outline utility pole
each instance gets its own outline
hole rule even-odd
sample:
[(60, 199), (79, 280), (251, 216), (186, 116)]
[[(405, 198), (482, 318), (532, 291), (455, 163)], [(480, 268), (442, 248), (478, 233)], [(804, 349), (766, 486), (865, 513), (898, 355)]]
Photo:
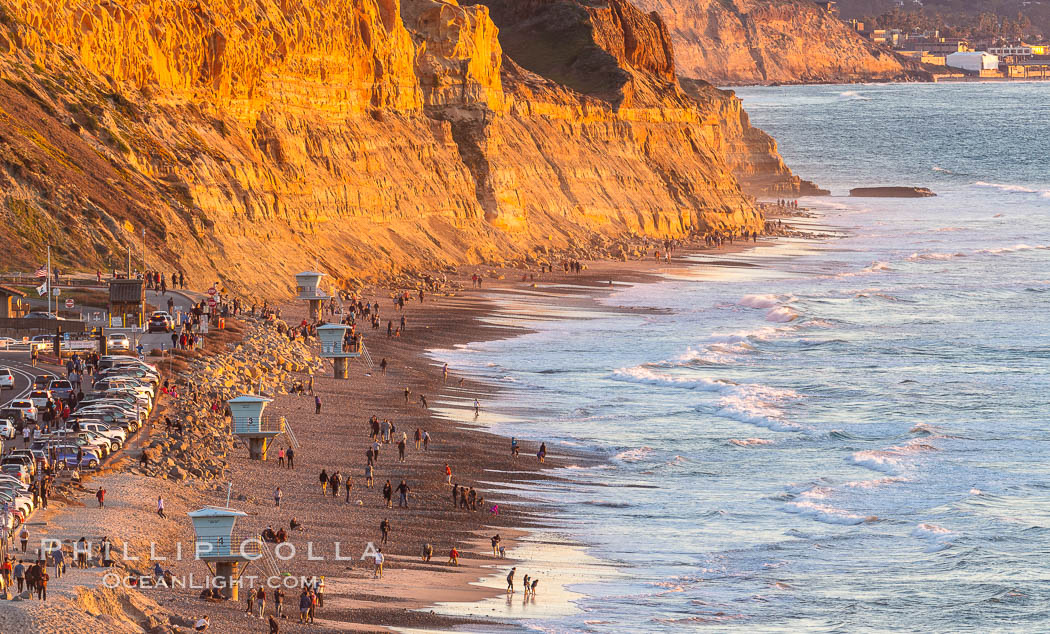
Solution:
[(127, 278), (131, 280), (131, 263), (130, 246), (130, 242), (127, 247)]
[(47, 279), (46, 288), (48, 299), (48, 314), (51, 314), (52, 310), (52, 283), (51, 260), (50, 244), (47, 251)]

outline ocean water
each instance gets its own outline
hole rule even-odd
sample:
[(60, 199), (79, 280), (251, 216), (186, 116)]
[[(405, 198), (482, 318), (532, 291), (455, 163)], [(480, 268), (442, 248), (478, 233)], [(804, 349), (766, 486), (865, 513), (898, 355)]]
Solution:
[[(514, 338), (434, 353), (457, 369), (479, 374), (508, 388), (498, 401), (485, 403), (481, 423), (526, 440), (526, 460), (534, 443), (544, 439), (553, 455), (566, 446), (606, 455), (605, 465), (562, 470), (568, 482), (534, 487), (529, 493), (551, 518), (550, 534), (580, 544), (617, 574), (571, 580), (572, 612), (515, 610), (525, 628), (547, 631), (1044, 631), (1050, 629), (1050, 134), (1050, 83), (994, 84), (775, 87), (739, 89), (754, 123), (772, 134), (795, 172), (833, 190), (834, 197), (801, 201), (836, 238), (816, 241), (791, 240), (729, 257), (698, 256), (690, 267), (669, 269), (667, 281), (620, 288), (603, 302), (635, 310), (611, 314), (582, 311), (544, 296), (542, 287), (502, 299), (504, 318), (526, 323), (536, 331)], [(850, 186), (919, 185), (932, 187), (939, 197), (917, 200), (845, 198)]]

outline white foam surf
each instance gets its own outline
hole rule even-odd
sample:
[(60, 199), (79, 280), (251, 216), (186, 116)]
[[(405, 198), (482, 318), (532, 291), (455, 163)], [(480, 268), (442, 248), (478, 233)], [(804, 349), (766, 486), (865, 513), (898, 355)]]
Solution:
[(912, 532), (912, 536), (926, 541), (928, 545), (924, 548), (926, 552), (937, 552), (945, 549), (951, 547), (951, 541), (954, 536), (953, 532), (937, 525), (926, 523), (919, 523)]
[(798, 514), (823, 523), (842, 525), (856, 525), (876, 519), (859, 515), (822, 503), (803, 500), (789, 502), (784, 505), (783, 510), (791, 513)]

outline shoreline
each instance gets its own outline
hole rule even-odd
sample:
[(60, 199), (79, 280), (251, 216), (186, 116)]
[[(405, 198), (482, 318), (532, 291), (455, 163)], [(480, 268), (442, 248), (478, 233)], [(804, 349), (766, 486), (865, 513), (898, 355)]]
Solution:
[[(546, 466), (538, 466), (533, 447), (526, 444), (508, 471), (509, 439), (478, 424), (443, 412), (452, 403), (469, 416), (469, 404), (503, 389), (478, 378), (458, 375), (453, 367), (448, 385), (442, 382), (434, 351), (477, 342), (514, 337), (529, 331), (522, 325), (499, 324), (500, 298), (539, 291), (555, 301), (607, 312), (621, 310), (600, 303), (599, 299), (629, 284), (654, 283), (696, 266), (690, 255), (732, 253), (777, 243), (767, 237), (757, 243), (738, 244), (721, 249), (685, 248), (669, 262), (646, 260), (588, 262), (582, 274), (549, 273), (521, 281), (521, 269), (480, 267), (462, 268), (456, 276), (466, 278), (476, 269), (486, 276), (484, 289), (428, 298), (421, 308), (415, 300), (408, 305), (406, 337), (389, 339), (381, 332), (365, 330), (374, 359), (389, 358), (387, 375), (353, 362), (349, 382), (330, 378), (330, 362), (315, 378), (315, 388), (325, 404), (315, 421), (310, 397), (279, 395), (271, 408), (289, 419), (304, 447), (297, 452), (295, 472), (277, 471), (274, 449), (269, 462), (249, 462), (244, 447), (235, 445), (229, 461), (234, 488), (232, 506), (250, 514), (237, 529), (283, 525), (289, 514), (299, 513), (311, 539), (330, 544), (342, 535), (350, 543), (378, 540), (378, 518), (390, 516), (394, 528), (385, 581), (372, 581), (368, 562), (357, 560), (348, 564), (301, 564), (293, 574), (325, 575), (329, 596), (312, 629), (370, 631), (514, 626), (469, 611), (504, 593), (486, 582), (500, 577), (508, 565), (529, 565), (515, 560), (515, 552), (537, 533), (540, 516), (532, 508), (516, 509), (517, 501), (528, 507), (528, 496), (516, 494), (503, 485), (561, 479), (552, 471), (570, 464), (603, 462), (606, 458), (589, 451), (568, 451), (555, 447)], [(126, 481), (128, 499), (116, 503), (145, 532), (192, 545), (192, 534), (184, 513), (202, 503), (221, 504), (226, 485), (193, 481), (179, 485), (127, 472), (98, 477)], [(195, 591), (149, 590), (141, 592), (151, 607), (138, 613), (173, 614), (172, 622), (186, 623), (207, 612), (222, 631), (253, 631), (259, 622), (244, 616), (245, 592), (237, 604), (207, 604), (198, 599)], [(471, 447), (471, 464), (454, 467), (454, 480), (496, 482), (496, 492), (484, 496), (500, 503), (500, 515), (474, 514), (444, 509), (443, 463), (465, 447)], [(409, 437), (409, 463), (389, 469), (395, 445), (384, 445), (374, 491), (363, 489), (363, 469), (367, 419), (372, 412), (383, 418), (385, 411)], [(326, 464), (354, 477), (353, 502), (361, 498), (362, 506), (321, 499), (315, 475)], [(409, 511), (383, 510), (377, 490), (388, 476), (394, 485), (403, 474), (414, 489)], [(410, 439), (417, 425), (426, 427), (435, 438), (431, 452), (415, 454)], [(421, 391), (429, 396), (437, 416), (402, 398), (402, 389), (411, 384), (412, 400)], [(509, 559), (498, 560), (488, 552), (487, 535), (499, 531)], [(164, 490), (169, 519), (160, 521), (151, 511), (158, 484)], [(281, 514), (275, 513), (270, 495), (274, 481), (285, 482)], [(461, 568), (445, 567), (448, 544), (455, 544), (462, 554)], [(418, 552), (424, 540), (434, 544), (434, 559), (429, 565), (419, 561)], [(172, 567), (177, 573), (204, 573), (199, 562), (186, 562)], [(294, 306), (286, 310), (285, 319), (294, 324), (306, 311)], [(340, 457), (311, 455), (325, 447), (341, 447)], [(390, 315), (390, 302), (376, 289), (385, 321)], [(92, 488), (69, 506), (93, 504)], [(305, 632), (291, 619), (284, 619), (281, 630)], [(538, 602), (550, 601), (551, 580), (547, 579)], [(84, 606), (83, 594), (73, 589), (70, 599), (74, 606)], [(294, 595), (287, 593), (286, 614), (294, 611)], [(120, 619), (120, 610), (110, 610), (109, 618)], [(415, 499), (426, 508), (413, 512)], [(585, 543), (569, 546), (585, 553)], [(784, 216), (790, 233), (792, 218)]]

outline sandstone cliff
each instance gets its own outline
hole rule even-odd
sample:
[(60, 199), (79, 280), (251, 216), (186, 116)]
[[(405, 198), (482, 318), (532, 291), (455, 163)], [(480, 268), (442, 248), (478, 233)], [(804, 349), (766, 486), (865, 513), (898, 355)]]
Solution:
[(811, 0), (635, 0), (644, 9), (658, 12), (666, 22), (674, 42), (679, 72), (686, 77), (706, 80), (719, 85), (765, 83), (851, 82), (855, 81), (928, 79), (928, 74), (917, 64), (871, 42), (858, 34), (836, 16), (824, 10)]
[(235, 287), (275, 296), (290, 287), (292, 273), (317, 266), (340, 279), (381, 279), (402, 271), (468, 262), (541, 259), (551, 250), (579, 249), (632, 235), (675, 236), (709, 228), (758, 228), (762, 222), (739, 183), (775, 193), (797, 192), (800, 184), (781, 162), (770, 139), (750, 126), (735, 97), (706, 86), (689, 94), (678, 85), (668, 32), (657, 17), (643, 14), (625, 1), (522, 0), (515, 14), (530, 21), (537, 37), (573, 36), (555, 56), (528, 47), (528, 34), (490, 19), (504, 9), (496, 1), (462, 7), (453, 0), (125, 0), (0, 0), (0, 178), (9, 262), (34, 265), (50, 241), (62, 267), (120, 266), (126, 246), (141, 247), (147, 267), (182, 267), (192, 279), (223, 279)]

